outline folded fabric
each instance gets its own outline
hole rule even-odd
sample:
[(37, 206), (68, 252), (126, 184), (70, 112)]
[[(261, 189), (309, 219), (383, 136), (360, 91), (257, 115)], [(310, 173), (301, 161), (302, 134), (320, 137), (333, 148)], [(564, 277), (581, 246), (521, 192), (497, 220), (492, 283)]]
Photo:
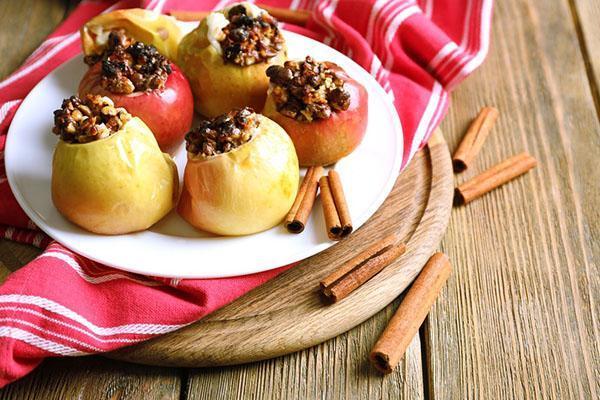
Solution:
[[(161, 0), (125, 0), (121, 1), (83, 1), (25, 62), (20, 68), (0, 84), (0, 233), (4, 237), (45, 248), (44, 252), (33, 261), (10, 275), (0, 288), (0, 387), (27, 374), (48, 356), (70, 356), (109, 351), (166, 333), (197, 320), (279, 274), (290, 266), (252, 275), (221, 279), (189, 280), (167, 279), (141, 276), (109, 268), (75, 254), (57, 243), (53, 243), (33, 225), (18, 205), (9, 188), (4, 168), (3, 153), (8, 127), (22, 100), (37, 82), (62, 63), (80, 53), (79, 27), (96, 14), (118, 8), (141, 7), (164, 12), (172, 10), (208, 10), (222, 8), (233, 1)], [(350, 56), (374, 76), (393, 100), (401, 121), (404, 137), (403, 168), (426, 142), (445, 114), (449, 102), (448, 93), (482, 62), (488, 50), (492, 0), (422, 0), (418, 1), (346, 0), (265, 0), (261, 4), (294, 9), (303, 8), (313, 12), (305, 28), (286, 24), (285, 28), (318, 39)]]

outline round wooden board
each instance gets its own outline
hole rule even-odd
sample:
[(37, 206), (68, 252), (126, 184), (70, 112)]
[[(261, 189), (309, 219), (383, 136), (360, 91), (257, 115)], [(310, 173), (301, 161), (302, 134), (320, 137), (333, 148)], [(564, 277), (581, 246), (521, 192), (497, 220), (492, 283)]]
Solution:
[[(446, 142), (438, 130), (424, 150), (419, 151), (409, 166), (400, 176), (391, 193), (382, 206), (367, 223), (349, 237), (327, 250), (308, 259), (214, 313), (197, 322), (179, 330), (152, 340), (111, 353), (108, 357), (145, 364), (165, 366), (194, 367), (227, 365), (244, 363), (276, 357), (313, 346), (338, 335), (358, 325), (382, 309), (402, 293), (414, 279), (438, 245), (446, 229), (452, 205), (453, 191), (452, 166)], [(341, 263), (362, 249), (394, 231), (400, 232), (407, 242), (407, 252), (401, 257), (345, 299), (333, 305), (324, 305), (318, 293), (318, 283)]]

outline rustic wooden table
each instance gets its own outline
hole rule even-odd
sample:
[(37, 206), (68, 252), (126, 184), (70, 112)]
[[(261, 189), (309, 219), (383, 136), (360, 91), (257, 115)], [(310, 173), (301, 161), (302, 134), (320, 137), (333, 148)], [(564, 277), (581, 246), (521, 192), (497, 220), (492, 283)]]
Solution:
[[(600, 224), (600, 122), (600, 3), (595, 0), (566, 0), (544, 1), (506, 0), (496, 2), (490, 54), (483, 67), (452, 94), (453, 105), (442, 127), (452, 151), (469, 122), (482, 105), (497, 105), (502, 115), (477, 161), (476, 168), (456, 178), (461, 181), (511, 155), (526, 150), (539, 159), (539, 166), (526, 176), (463, 208), (454, 209), (441, 249), (448, 254), (456, 270), (409, 350), (405, 364), (393, 374), (382, 378), (366, 362), (368, 352), (396, 308), (397, 302), (356, 328), (319, 346), (272, 360), (227, 368), (187, 369), (146, 367), (94, 357), (45, 361), (33, 374), (1, 390), (0, 397), (13, 399), (34, 398), (141, 398), (189, 399), (232, 398), (418, 398), (443, 399), (476, 398), (598, 398), (600, 394), (599, 304)], [(73, 7), (62, 0), (3, 0), (0, 5), (0, 79), (12, 72)], [(4, 241), (0, 243), (1, 277), (32, 259), (37, 249)]]

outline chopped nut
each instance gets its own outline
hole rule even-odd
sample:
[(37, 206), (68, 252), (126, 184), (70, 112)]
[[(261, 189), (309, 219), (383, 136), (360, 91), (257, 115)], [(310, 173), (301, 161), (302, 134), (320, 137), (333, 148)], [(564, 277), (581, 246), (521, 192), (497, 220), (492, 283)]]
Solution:
[(218, 116), (211, 120), (202, 121), (198, 127), (186, 134), (186, 148), (189, 153), (206, 157), (228, 152), (244, 144), (251, 140), (259, 124), (257, 116), (251, 108), (247, 108), (234, 110), (228, 113)]
[(60, 136), (63, 141), (70, 143), (87, 143), (96, 140), (103, 139), (120, 130), (126, 122), (131, 119), (131, 115), (123, 108), (115, 108), (113, 102), (109, 98), (96, 95), (88, 95), (83, 99), (73, 96), (64, 100), (60, 109), (54, 111), (54, 124), (53, 133)]
[(302, 62), (286, 61), (283, 66), (272, 65), (265, 71), (271, 82), (271, 94), (275, 102), (277, 109), (282, 115), (302, 121), (307, 122), (315, 120), (329, 118), (333, 112), (337, 112), (347, 110), (350, 104), (350, 93), (344, 89), (344, 80), (331, 68), (329, 63), (316, 62), (309, 56)]
[(127, 36), (123, 30), (117, 30), (110, 33), (107, 45), (102, 54), (87, 56), (83, 59), (90, 66), (102, 61), (101, 71), (102, 75), (101, 81), (102, 87), (114, 93), (127, 94), (137, 91), (146, 91), (164, 88), (169, 75), (172, 71), (170, 62), (158, 52), (154, 46), (135, 41)]
[(231, 63), (244, 66), (265, 62), (276, 55), (283, 47), (284, 39), (277, 25), (277, 20), (266, 12), (254, 16), (248, 15), (248, 11), (243, 3), (230, 8), (227, 14), (230, 22), (222, 31), (225, 37), (219, 41), (222, 49), (223, 58), (226, 63)]

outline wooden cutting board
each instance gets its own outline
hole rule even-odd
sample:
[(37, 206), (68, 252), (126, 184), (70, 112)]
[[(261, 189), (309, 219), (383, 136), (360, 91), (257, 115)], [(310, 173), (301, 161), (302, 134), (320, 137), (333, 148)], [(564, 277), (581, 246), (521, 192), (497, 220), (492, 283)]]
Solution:
[[(177, 331), (149, 341), (108, 354), (112, 358), (153, 365), (189, 367), (213, 366), (238, 364), (276, 357), (313, 346), (355, 327), (382, 309), (403, 292), (416, 276), (439, 244), (449, 221), (453, 195), (453, 181), (451, 161), (446, 143), (438, 130), (425, 149), (418, 152), (409, 166), (400, 176), (388, 198), (372, 218), (349, 237), (327, 250), (308, 259), (203, 319)], [(318, 282), (345, 260), (394, 231), (401, 233), (407, 244), (407, 252), (401, 257), (341, 302), (325, 306), (318, 294)]]

